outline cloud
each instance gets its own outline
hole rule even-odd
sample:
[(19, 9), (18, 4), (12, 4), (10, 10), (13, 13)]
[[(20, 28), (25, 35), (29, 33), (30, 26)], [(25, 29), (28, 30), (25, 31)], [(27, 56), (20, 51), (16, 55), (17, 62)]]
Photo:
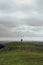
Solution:
[(27, 16), (25, 13), (21, 12), (16, 12), (15, 14), (16, 18), (20, 18), (20, 19), (28, 17)]
[(25, 4), (31, 4), (32, 2), (32, 0), (16, 0), (16, 3)]
[(23, 26), (14, 27), (10, 28), (9, 31), (15, 33), (17, 36), (18, 34), (18, 38), (19, 36), (22, 37), (33, 37), (31, 36), (36, 37), (42, 37), (43, 35), (43, 26), (34, 26), (22, 25)]
[(0, 0), (0, 37), (22, 37), (20, 36), (26, 37), (30, 37), (28, 36), (33, 37), (43, 37), (43, 0)]

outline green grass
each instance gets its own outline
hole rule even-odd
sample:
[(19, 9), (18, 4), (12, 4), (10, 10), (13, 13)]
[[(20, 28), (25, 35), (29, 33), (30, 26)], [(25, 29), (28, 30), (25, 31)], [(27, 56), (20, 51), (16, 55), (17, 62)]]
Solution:
[(27, 42), (21, 42), (23, 43), (17, 42), (12, 42), (7, 44), (6, 43), (6, 47), (10, 49), (8, 50), (4, 50), (0, 51), (0, 65), (43, 65), (43, 46), (29, 43)]

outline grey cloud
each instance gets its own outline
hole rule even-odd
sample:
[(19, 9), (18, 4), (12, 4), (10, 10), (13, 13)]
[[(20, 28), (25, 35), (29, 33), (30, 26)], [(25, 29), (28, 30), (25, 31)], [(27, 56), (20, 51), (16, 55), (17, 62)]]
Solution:
[[(0, 0), (0, 37), (20, 37), (21, 36), (21, 37), (24, 36), (25, 37), (26, 36), (26, 37), (33, 36), (37, 37), (37, 36), (43, 36), (42, 32), (43, 32), (43, 0), (34, 0), (34, 3), (32, 3), (32, 5), (26, 5), (26, 4), (23, 4), (23, 5), (20, 4), (20, 5), (16, 4), (14, 0)], [(27, 14), (28, 17), (23, 19), (20, 19), (10, 16), (10, 13), (13, 13), (14, 12), (14, 13), (18, 11), (20, 11)], [(42, 26), (42, 27), (41, 26)], [(39, 32), (40, 32), (40, 33)], [(39, 33), (39, 34), (38, 33)]]
[(35, 18), (37, 19), (33, 18), (28, 19), (22, 20), (26, 23), (25, 24), (29, 25), (38, 26), (43, 26), (43, 20), (42, 20)]
[(34, 3), (35, 1), (34, 7), (39, 13), (43, 13), (43, 0), (35, 0)]
[(23, 26), (13, 27), (15, 28), (10, 28), (9, 32), (10, 31), (14, 33), (15, 33), (15, 36), (16, 34), (19, 38), (19, 36), (22, 37), (27, 37), (25, 36), (29, 37), (33, 37), (31, 36), (36, 37), (38, 36), (41, 37), (43, 36), (43, 26), (31, 26), (21, 25)]

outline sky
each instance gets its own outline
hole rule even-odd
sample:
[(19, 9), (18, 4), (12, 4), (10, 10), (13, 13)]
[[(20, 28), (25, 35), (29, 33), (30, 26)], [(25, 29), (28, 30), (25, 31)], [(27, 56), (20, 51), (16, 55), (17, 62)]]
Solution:
[[(7, 38), (5, 39), (9, 38), (7, 39), (12, 38), (17, 38), (22, 37), (23, 38), (34, 37), (43, 37), (43, 0), (0, 0), (0, 39), (4, 39)], [(35, 39), (36, 39), (37, 38), (35, 38)]]

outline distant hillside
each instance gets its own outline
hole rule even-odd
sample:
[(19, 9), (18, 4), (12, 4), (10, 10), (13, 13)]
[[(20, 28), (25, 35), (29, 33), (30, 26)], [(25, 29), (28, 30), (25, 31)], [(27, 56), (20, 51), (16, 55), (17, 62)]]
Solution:
[[(43, 45), (43, 42), (39, 41), (41, 42), (35, 41), (23, 41), (26, 43), (30, 43), (34, 44)], [(0, 41), (0, 44), (12, 43), (12, 41)], [(15, 41), (14, 40), (14, 42), (15, 42)], [(17, 42), (18, 42), (18, 41), (17, 40)], [(19, 42), (20, 42), (20, 41), (19, 40)]]

